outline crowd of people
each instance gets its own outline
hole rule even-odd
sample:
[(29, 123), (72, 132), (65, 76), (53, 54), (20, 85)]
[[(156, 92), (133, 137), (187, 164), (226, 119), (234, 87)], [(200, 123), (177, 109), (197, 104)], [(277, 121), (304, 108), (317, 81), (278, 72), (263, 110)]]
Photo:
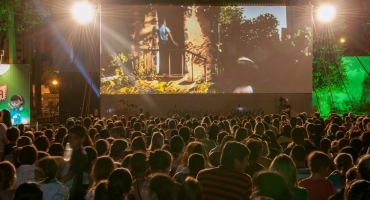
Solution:
[(56, 127), (50, 124), (40, 130), (34, 130), (21, 124), (12, 127), (9, 111), (3, 109), (0, 113), (0, 188), (0, 200), (33, 200), (65, 199), (78, 200), (123, 200), (127, 199), (144, 200), (204, 200), (227, 199), (282, 200), (363, 200), (370, 199), (370, 154), (370, 120), (369, 116), (346, 113), (341, 116), (334, 111), (324, 118), (318, 113), (309, 116), (305, 113), (300, 113), (296, 116), (274, 114), (254, 117), (247, 116), (239, 118), (231, 116), (204, 115), (200, 120), (187, 115), (183, 117), (175, 115), (170, 118), (137, 116), (113, 116), (109, 119), (90, 116), (71, 118), (63, 125)]

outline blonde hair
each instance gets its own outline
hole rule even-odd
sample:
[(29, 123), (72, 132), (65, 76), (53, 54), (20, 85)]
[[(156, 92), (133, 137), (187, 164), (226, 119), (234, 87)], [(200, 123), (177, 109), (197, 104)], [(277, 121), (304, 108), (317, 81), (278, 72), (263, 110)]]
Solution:
[(270, 166), (270, 171), (275, 171), (279, 173), (286, 179), (288, 187), (292, 189), (293, 188), (298, 186), (297, 174), (297, 170), (295, 165), (291, 158), (288, 156), (284, 154), (282, 154), (275, 157)]

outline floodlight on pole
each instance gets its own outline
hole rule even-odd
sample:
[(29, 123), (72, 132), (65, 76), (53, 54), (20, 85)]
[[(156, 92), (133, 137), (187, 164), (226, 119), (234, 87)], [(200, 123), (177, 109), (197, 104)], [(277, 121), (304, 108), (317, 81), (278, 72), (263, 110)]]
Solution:
[(83, 2), (76, 2), (72, 8), (72, 13), (75, 20), (80, 23), (83, 24), (87, 23), (92, 21), (94, 16), (94, 9), (92, 5), (87, 2), (83, 1)]
[(317, 11), (317, 16), (318, 20), (322, 21), (323, 22), (329, 22), (334, 19), (336, 12), (336, 10), (334, 6), (330, 5), (323, 5), (319, 7)]

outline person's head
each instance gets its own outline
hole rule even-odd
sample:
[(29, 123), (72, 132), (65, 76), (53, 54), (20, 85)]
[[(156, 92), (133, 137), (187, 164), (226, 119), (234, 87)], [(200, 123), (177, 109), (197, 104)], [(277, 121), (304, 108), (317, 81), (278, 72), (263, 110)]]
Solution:
[(44, 157), (38, 161), (38, 167), (43, 170), (44, 178), (46, 178), (43, 183), (50, 183), (51, 180), (55, 178), (59, 169), (59, 167), (57, 163), (53, 158), (49, 157)]
[(162, 174), (155, 174), (150, 180), (149, 188), (150, 188), (151, 193), (152, 197), (147, 197), (147, 199), (172, 200), (176, 200), (177, 198), (178, 193), (179, 189), (179, 185), (170, 177), (168, 175)]
[(103, 129), (99, 131), (99, 138), (102, 139), (106, 139), (110, 137), (110, 133), (108, 129)]
[(142, 136), (139, 136), (135, 137), (132, 141), (130, 149), (135, 152), (136, 151), (142, 151), (146, 152), (147, 151), (145, 142), (143, 137)]
[(310, 153), (308, 157), (308, 167), (311, 173), (312, 174), (316, 173), (319, 174), (323, 177), (327, 177), (330, 173), (331, 171), (332, 161), (328, 155), (324, 153), (318, 151), (314, 151)]
[(109, 144), (106, 140), (100, 139), (97, 142), (96, 140), (95, 147), (95, 148), (98, 154), (98, 157), (101, 156), (107, 155), (109, 148)]
[(330, 151), (331, 146), (331, 142), (328, 138), (324, 138), (322, 139), (321, 139), (320, 143), (320, 147), (321, 151), (325, 152), (323, 153), (328, 153), (329, 149)]
[(361, 178), (365, 180), (370, 181), (370, 155), (366, 155), (360, 159), (359, 163), (357, 169), (358, 167), (358, 171), (361, 176)]
[(15, 143), (20, 136), (20, 132), (18, 128), (14, 127), (11, 127), (7, 129), (6, 132), (7, 139), (11, 142)]
[(254, 189), (253, 194), (255, 196), (260, 196), (267, 197), (271, 198), (275, 200), (289, 200), (293, 199), (291, 192), (284, 177), (277, 172), (269, 171), (260, 171), (262, 172), (257, 172), (253, 177), (253, 181), (252, 179)]
[(175, 135), (177, 136), (173, 136), (170, 141), (171, 150), (172, 154), (178, 154), (182, 152), (184, 147), (184, 143), (183, 139), (179, 136)]
[(357, 179), (358, 173), (358, 171), (356, 167), (353, 167), (351, 168), (347, 171), (345, 177), (346, 175), (346, 183), (348, 183), (356, 179)]
[(120, 129), (118, 127), (115, 127), (111, 128), (109, 132), (110, 132), (110, 136), (116, 139), (119, 139), (120, 137), (120, 133), (118, 129)]
[(20, 164), (25, 165), (33, 165), (37, 159), (38, 158), (37, 153), (37, 152), (36, 148), (30, 145), (23, 146), (19, 153), (18, 157)]
[(353, 138), (355, 139), (351, 139), (349, 145), (355, 149), (356, 149), (356, 151), (360, 154), (362, 150), (363, 146), (363, 145), (362, 141), (358, 138)]
[(194, 178), (192, 177), (187, 177), (185, 180), (185, 181), (182, 186), (185, 192), (186, 197), (185, 195), (184, 199), (191, 200), (199, 200), (203, 199), (203, 195), (200, 183)]
[(353, 163), (357, 163), (358, 157), (359, 159), (359, 155), (358, 152), (352, 147), (348, 146), (343, 148), (338, 152), (341, 153), (347, 153), (351, 155), (353, 162)]
[(353, 167), (353, 161), (351, 155), (346, 153), (339, 153), (334, 160), (334, 164), (337, 170), (339, 170), (341, 173), (343, 180), (345, 179), (346, 172), (351, 168)]
[(53, 130), (49, 129), (48, 129), (44, 131), (45, 136), (48, 138), (49, 142), (51, 142), (55, 140), (55, 135)]
[(20, 136), (16, 143), (17, 148), (18, 147), (22, 147), (26, 145), (31, 145), (32, 143), (32, 141), (29, 137), (25, 136)]
[(62, 141), (65, 135), (67, 134), (68, 130), (64, 127), (60, 127), (60, 129), (59, 127), (55, 136), (55, 142), (63, 143), (62, 142)]
[(260, 156), (263, 149), (262, 141), (261, 141), (257, 139), (251, 139), (247, 141), (247, 146), (250, 152), (249, 157), (249, 161), (256, 161), (259, 157)]
[(166, 151), (162, 150), (155, 150), (154, 152), (150, 152), (148, 159), (149, 168), (150, 168), (152, 174), (157, 173), (163, 173), (168, 174), (171, 168), (171, 166), (172, 158), (170, 153)]
[(33, 143), (35, 139), (34, 134), (30, 131), (26, 131), (23, 136), (25, 136), (31, 139), (32, 144)]
[(9, 191), (7, 190), (12, 190), (15, 188), (16, 180), (16, 170), (13, 164), (7, 161), (2, 161), (4, 162), (0, 162), (0, 190)]
[(131, 156), (130, 163), (130, 168), (133, 174), (133, 177), (134, 175), (136, 179), (138, 175), (139, 174), (145, 174), (145, 173), (147, 169), (146, 155), (144, 153), (140, 152), (136, 152)]
[(239, 172), (243, 173), (245, 169), (248, 164), (249, 154), (250, 152), (247, 146), (241, 143), (235, 141), (231, 141), (226, 143), (222, 150), (221, 158), (220, 162), (221, 160), (220, 164), (226, 167), (231, 168)]
[(90, 170), (92, 167), (92, 165), (94, 161), (98, 156), (97, 152), (94, 147), (89, 146), (85, 146), (87, 147), (84, 147), (85, 152), (86, 150), (87, 156), (87, 162), (85, 166), (85, 170)]
[(366, 180), (354, 180), (346, 185), (344, 195), (344, 200), (366, 200), (370, 198), (370, 182)]
[(12, 125), (10, 112), (8, 110), (4, 109), (0, 111), (0, 123), (4, 123), (7, 127), (11, 127)]
[(291, 138), (291, 132), (292, 128), (289, 124), (285, 124), (282, 129), (282, 135), (288, 138)]
[(102, 156), (97, 158), (93, 166), (92, 173), (92, 177), (93, 179), (96, 183), (102, 180), (108, 179), (109, 176), (111, 172), (115, 169), (115, 165), (113, 159), (107, 156)]
[(110, 157), (111, 157), (115, 160), (124, 158), (123, 157), (124, 151), (127, 149), (128, 145), (128, 144), (125, 140), (121, 139), (116, 139), (112, 144), (110, 150)]
[(304, 145), (304, 133), (302, 129), (300, 128), (293, 128), (291, 134), (292, 139), (294, 143), (300, 145)]
[(50, 147), (48, 151), (48, 153), (52, 156), (63, 156), (64, 152), (64, 146), (63, 148), (62, 144), (58, 143), (53, 143)]
[(292, 159), (296, 164), (297, 165), (299, 163), (304, 163), (306, 159), (306, 152), (304, 147), (300, 145), (297, 145), (293, 147), (290, 153), (290, 156)]
[(296, 167), (292, 159), (288, 156), (284, 154), (279, 154), (281, 155), (276, 156), (272, 162), (270, 166), (270, 170), (273, 171), (279, 172), (285, 179), (287, 182), (288, 187), (292, 190), (293, 188), (298, 186), (297, 171)]
[(110, 200), (109, 196), (108, 187), (108, 182), (107, 180), (103, 180), (96, 184), (95, 188), (94, 189), (94, 200)]
[(263, 123), (261, 122), (259, 122), (255, 125), (254, 134), (261, 135), (265, 132), (265, 127)]
[(35, 144), (36, 148), (40, 151), (44, 151), (47, 152), (50, 144), (49, 141), (46, 136), (40, 136), (35, 140)]
[(124, 199), (131, 189), (132, 185), (132, 177), (130, 173), (127, 169), (123, 168), (117, 168), (109, 175), (108, 182), (108, 188), (109, 196), (111, 200), (120, 200)]
[(18, 186), (18, 187), (15, 192), (14, 200), (44, 200), (43, 197), (43, 190), (39, 183), (33, 182), (27, 182)]
[(248, 137), (247, 129), (242, 127), (238, 129), (235, 134), (235, 141), (240, 142)]
[(201, 139), (205, 138), (205, 128), (202, 126), (197, 126), (194, 130), (194, 134), (197, 139)]
[(188, 160), (188, 167), (190, 172), (190, 176), (191, 174), (195, 179), (199, 171), (205, 168), (205, 161), (204, 156), (198, 153), (194, 153), (192, 154), (191, 154)]
[(220, 130), (219, 126), (217, 125), (219, 124), (214, 123), (212, 124), (211, 124), (208, 131), (209, 139), (215, 142), (216, 142), (218, 134), (219, 134)]
[(83, 147), (83, 144), (86, 138), (87, 131), (86, 131), (85, 127), (84, 127), (80, 125), (76, 125), (70, 128), (68, 133), (69, 137), (68, 140), (72, 149), (75, 150), (77, 150)]
[(179, 132), (180, 138), (181, 136), (186, 146), (188, 144), (191, 133), (191, 131), (189, 127), (185, 126), (181, 127), (179, 130)]
[(224, 131), (220, 132), (219, 132), (217, 136), (217, 144), (220, 145), (221, 145), (224, 138), (224, 137), (228, 135), (228, 133)]
[(164, 143), (164, 138), (162, 134), (163, 133), (157, 132), (155, 132), (152, 136), (151, 143), (149, 147), (149, 149), (153, 151), (153, 150), (160, 149), (161, 149)]

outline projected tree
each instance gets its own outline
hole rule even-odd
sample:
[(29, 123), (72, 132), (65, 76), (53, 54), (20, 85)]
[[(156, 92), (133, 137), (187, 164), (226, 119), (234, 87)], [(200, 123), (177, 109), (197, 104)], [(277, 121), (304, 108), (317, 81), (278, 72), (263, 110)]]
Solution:
[(41, 4), (41, 0), (2, 0), (0, 6), (0, 32), (4, 32), (7, 31), (7, 35), (9, 42), (9, 60), (10, 64), (16, 64), (16, 42), (15, 38), (17, 33), (30, 30), (40, 24), (45, 17), (48, 16), (48, 11), (44, 10), (39, 7)]

